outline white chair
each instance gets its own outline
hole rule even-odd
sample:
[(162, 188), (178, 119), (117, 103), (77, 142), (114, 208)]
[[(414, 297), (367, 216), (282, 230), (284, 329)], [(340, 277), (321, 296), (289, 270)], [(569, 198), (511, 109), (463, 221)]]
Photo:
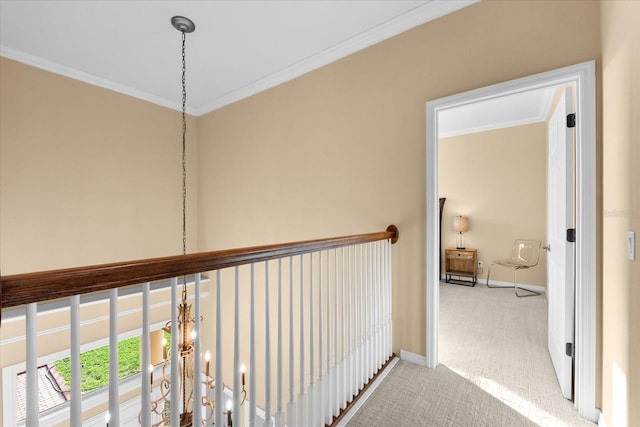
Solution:
[[(487, 274), (487, 281), (486, 283), (488, 288), (498, 288), (504, 286), (493, 286), (489, 285), (489, 280), (492, 268), (495, 265), (502, 267), (513, 269), (513, 280), (515, 293), (517, 297), (523, 297), (540, 295), (542, 293), (523, 288), (518, 286), (517, 277), (517, 271), (534, 267), (538, 265), (541, 245), (541, 241), (518, 239), (514, 243), (509, 258), (492, 261)], [(518, 290), (526, 291), (528, 293), (522, 294), (518, 293)]]

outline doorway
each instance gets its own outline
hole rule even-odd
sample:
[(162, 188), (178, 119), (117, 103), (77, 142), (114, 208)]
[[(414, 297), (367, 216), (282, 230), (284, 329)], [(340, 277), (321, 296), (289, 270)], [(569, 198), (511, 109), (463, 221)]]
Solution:
[(573, 83), (577, 89), (576, 160), (576, 243), (575, 348), (575, 406), (582, 417), (597, 421), (598, 411), (595, 405), (595, 333), (595, 264), (596, 258), (595, 247), (596, 239), (595, 218), (595, 61), (580, 64), (427, 102), (426, 181), (427, 192), (426, 197), (426, 255), (426, 311), (426, 366), (434, 368), (438, 363), (438, 334), (440, 262), (438, 209), (438, 114), (448, 109), (469, 104), (547, 87)]

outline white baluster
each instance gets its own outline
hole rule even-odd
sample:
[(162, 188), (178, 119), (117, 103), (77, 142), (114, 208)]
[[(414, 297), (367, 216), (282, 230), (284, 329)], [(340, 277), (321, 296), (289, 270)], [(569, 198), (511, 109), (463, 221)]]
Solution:
[(327, 348), (326, 353), (325, 400), (325, 410), (324, 414), (325, 420), (325, 424), (332, 424), (333, 412), (333, 404), (334, 400), (333, 395), (333, 371), (331, 367), (332, 349), (331, 344), (332, 340), (331, 327), (331, 272), (330, 253), (327, 249), (326, 254), (326, 308), (326, 321), (327, 325), (326, 330), (326, 344)]
[(334, 353), (333, 360), (333, 414), (336, 418), (340, 413), (340, 390), (338, 384), (340, 382), (339, 371), (339, 363), (338, 330), (338, 288), (338, 250), (334, 248), (333, 257), (333, 274), (334, 278), (333, 285), (333, 351)]
[(278, 263), (278, 324), (277, 328), (278, 332), (277, 343), (277, 389), (275, 421), (276, 427), (284, 427), (283, 410), (283, 362), (283, 342), (282, 319), (282, 259), (278, 258)]
[(239, 309), (240, 305), (239, 284), (239, 267), (235, 266), (235, 290), (234, 313), (234, 357), (233, 376), (234, 380), (232, 410), (232, 423), (239, 426), (240, 420), (240, 405), (241, 399), (240, 395), (241, 391), (240, 360), (240, 334)]
[(305, 378), (305, 353), (304, 349), (305, 345), (304, 328), (304, 268), (304, 260), (303, 255), (300, 255), (300, 280), (299, 285), (300, 291), (299, 312), (300, 310), (299, 335), (299, 351), (300, 369), (299, 376), (300, 382), (299, 395), (297, 403), (298, 407), (298, 418), (300, 426), (304, 426), (306, 422), (306, 417), (305, 386), (304, 388)]
[(194, 289), (194, 314), (195, 322), (194, 329), (195, 333), (194, 358), (194, 370), (193, 411), (193, 425), (200, 426), (202, 423), (202, 368), (201, 364), (202, 360), (202, 349), (201, 343), (202, 339), (201, 328), (201, 277), (200, 273), (195, 274)]
[(346, 302), (347, 310), (347, 374), (345, 380), (347, 387), (347, 400), (351, 401), (354, 394), (352, 377), (353, 371), (353, 360), (354, 352), (352, 344), (353, 336), (353, 301), (352, 297), (353, 277), (352, 246), (348, 246), (347, 263), (347, 300)]
[(264, 407), (265, 415), (264, 426), (268, 427), (272, 425), (271, 421), (271, 349), (270, 326), (270, 301), (269, 297), (270, 289), (269, 282), (270, 284), (269, 275), (269, 262), (265, 260), (265, 371), (264, 375), (265, 379), (265, 409)]
[(384, 270), (383, 241), (378, 242), (379, 264), (378, 300), (378, 340), (378, 365), (380, 368), (386, 359), (384, 353), (384, 325), (383, 321), (384, 317), (383, 289), (384, 279)]
[(37, 352), (37, 303), (31, 303), (26, 305), (26, 354), (27, 352), (26, 362), (26, 425), (31, 426), (39, 426), (39, 420), (38, 383)]
[[(179, 425), (180, 415), (179, 405), (180, 399), (180, 371), (180, 362), (178, 348), (178, 306), (179, 302), (178, 297), (178, 278), (176, 277), (171, 279), (171, 324), (172, 328), (170, 350), (170, 359), (171, 357), (170, 372), (171, 387), (170, 394), (170, 425), (175, 426)], [(120, 425), (116, 423), (115, 426)]]
[(142, 287), (142, 329), (141, 370), (141, 426), (148, 427), (151, 425), (151, 391), (153, 374), (147, 370), (151, 365), (150, 336), (149, 296), (150, 283), (145, 283)]
[(352, 395), (356, 395), (358, 392), (359, 352), (358, 309), (358, 305), (359, 301), (358, 294), (360, 275), (360, 262), (359, 257), (360, 245), (356, 245), (354, 248), (353, 259), (353, 270), (354, 278), (352, 292), (352, 326), (353, 330), (352, 334), (353, 344), (353, 360), (351, 382), (351, 389)]
[(374, 351), (372, 352), (373, 364), (373, 374), (379, 369), (379, 342), (380, 344), (379, 335), (379, 327), (378, 320), (380, 311), (378, 306), (379, 302), (379, 291), (380, 277), (379, 270), (380, 266), (379, 251), (379, 245), (377, 241), (373, 243), (374, 253), (374, 271), (375, 279), (373, 285), (373, 311), (372, 309), (374, 340), (373, 343)]
[(222, 314), (221, 291), (222, 285), (221, 270), (216, 270), (216, 339), (215, 380), (215, 405), (214, 409), (215, 413), (214, 420), (216, 426), (222, 426), (224, 423), (224, 415), (223, 413), (225, 405), (223, 385), (223, 356), (222, 352), (223, 342)]
[(391, 356), (393, 349), (393, 335), (392, 312), (392, 258), (391, 241), (387, 239), (386, 247), (387, 245), (387, 258), (386, 262), (387, 266), (387, 312), (388, 334), (387, 343), (388, 347), (387, 352), (387, 356)]
[(315, 350), (314, 345), (314, 300), (313, 296), (314, 292), (313, 281), (313, 253), (309, 253), (309, 268), (310, 272), (309, 291), (309, 366), (309, 382), (307, 399), (308, 405), (307, 409), (308, 417), (308, 425), (311, 426), (315, 425), (315, 396), (314, 367), (314, 354)]
[(375, 275), (375, 261), (374, 244), (369, 242), (370, 251), (369, 253), (370, 257), (369, 266), (371, 272), (368, 290), (369, 295), (368, 300), (368, 320), (369, 338), (368, 359), (369, 367), (367, 380), (369, 380), (373, 377), (374, 371), (374, 359), (375, 355), (374, 346), (374, 318), (372, 313), (374, 306), (374, 297)]
[(314, 423), (318, 425), (324, 425), (324, 378), (322, 372), (322, 368), (324, 355), (322, 341), (323, 341), (322, 330), (322, 324), (323, 320), (322, 315), (322, 311), (324, 308), (322, 305), (322, 252), (318, 252), (318, 383), (316, 387), (316, 407), (317, 411)]
[(346, 384), (346, 348), (345, 317), (346, 289), (346, 274), (345, 249), (343, 246), (341, 249), (341, 278), (340, 318), (341, 325), (340, 330), (340, 367), (341, 365), (340, 374), (340, 407), (345, 409), (348, 398)]
[(110, 307), (109, 312), (109, 385), (108, 393), (109, 397), (109, 410), (111, 423), (116, 426), (120, 424), (119, 419), (119, 392), (118, 388), (119, 382), (118, 351), (118, 329), (117, 325), (118, 315), (118, 292), (117, 287), (109, 290)]
[(252, 380), (249, 384), (249, 427), (255, 427), (256, 409), (256, 383), (255, 379), (256, 375), (255, 346), (255, 283), (254, 264), (252, 263), (250, 267), (250, 345), (250, 365), (249, 369)]
[(295, 396), (294, 385), (294, 304), (293, 281), (293, 258), (289, 256), (289, 401), (287, 407), (287, 427), (294, 427), (298, 425), (296, 418)]
[(70, 353), (71, 375), (71, 392), (70, 415), (70, 421), (72, 426), (82, 426), (82, 407), (81, 384), (80, 346), (80, 317), (79, 313), (80, 301), (80, 295), (75, 295), (70, 298), (71, 343)]
[(361, 389), (364, 383), (365, 371), (365, 343), (366, 337), (365, 314), (366, 307), (365, 306), (364, 291), (367, 278), (366, 273), (366, 245), (362, 244), (360, 248), (360, 268), (359, 299), (359, 362), (358, 385)]

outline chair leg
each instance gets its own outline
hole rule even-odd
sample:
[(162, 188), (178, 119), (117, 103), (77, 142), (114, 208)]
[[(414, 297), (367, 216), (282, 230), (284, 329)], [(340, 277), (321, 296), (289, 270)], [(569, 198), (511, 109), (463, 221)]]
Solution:
[(493, 266), (493, 264), (490, 264), (487, 275), (486, 284), (487, 287), (490, 288), (494, 288), (494, 286), (489, 285), (489, 281), (491, 270)]
[[(524, 288), (518, 286), (517, 282), (516, 273), (518, 269), (516, 267), (514, 270), (514, 287), (515, 295), (520, 298), (525, 297), (537, 296), (541, 295), (541, 292), (534, 291)], [(528, 292), (524, 294), (519, 294), (518, 291), (519, 289), (526, 292)]]
[(512, 286), (498, 286), (490, 285), (489, 282), (491, 270), (494, 265), (493, 263), (492, 263), (489, 268), (487, 275), (487, 277), (486, 284), (487, 288), (509, 288)]

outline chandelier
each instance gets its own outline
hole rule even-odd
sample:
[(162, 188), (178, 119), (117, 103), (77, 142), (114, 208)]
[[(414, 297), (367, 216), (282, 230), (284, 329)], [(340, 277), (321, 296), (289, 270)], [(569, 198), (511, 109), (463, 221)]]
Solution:
[[(200, 385), (195, 384), (195, 357), (202, 357), (195, 354), (195, 342), (198, 338), (195, 328), (195, 319), (191, 313), (191, 305), (187, 301), (187, 279), (183, 276), (182, 285), (181, 300), (178, 306), (178, 321), (174, 328), (171, 321), (167, 322), (162, 330), (169, 334), (177, 333), (178, 356), (179, 360), (174, 366), (180, 365), (179, 384), (172, 384), (169, 370), (171, 363), (166, 338), (162, 338), (162, 377), (159, 383), (159, 397), (151, 399), (151, 411), (159, 421), (152, 423), (153, 427), (169, 425), (170, 421), (170, 395), (172, 387), (178, 387), (181, 393), (182, 405), (180, 416), (180, 427), (193, 426), (193, 410), (208, 410), (209, 416), (203, 417), (203, 425), (207, 424), (214, 412), (215, 402), (210, 396), (216, 385), (215, 379), (210, 376), (209, 363), (211, 354), (207, 351), (204, 357), (205, 361), (205, 375)], [(182, 231), (183, 255), (186, 255), (186, 148), (186, 57), (185, 52), (186, 34), (195, 31), (195, 24), (190, 19), (180, 16), (174, 16), (171, 20), (173, 27), (180, 31), (182, 35), (182, 154)], [(242, 377), (241, 406), (246, 398), (244, 364), (241, 368)], [(202, 398), (201, 402), (194, 402), (194, 386), (199, 386), (203, 388)], [(226, 403), (227, 426), (231, 426), (231, 412), (232, 402), (229, 398)], [(152, 390), (153, 394), (153, 365), (150, 369)], [(139, 422), (141, 423), (142, 412), (139, 413)], [(219, 386), (224, 387), (224, 383), (220, 381)]]

